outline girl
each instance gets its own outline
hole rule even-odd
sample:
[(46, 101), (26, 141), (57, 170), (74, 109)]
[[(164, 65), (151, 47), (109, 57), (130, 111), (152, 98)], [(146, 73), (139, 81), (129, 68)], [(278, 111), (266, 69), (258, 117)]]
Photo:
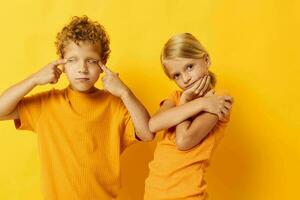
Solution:
[(146, 179), (144, 199), (147, 200), (170, 199), (177, 200), (182, 199), (187, 200), (194, 199), (201, 200), (207, 198), (206, 188), (206, 184), (204, 180), (205, 168), (208, 166), (212, 153), (221, 137), (223, 133), (224, 126), (229, 120), (229, 114), (233, 100), (231, 96), (225, 95), (216, 95), (213, 89), (216, 82), (214, 74), (208, 70), (210, 63), (209, 55), (198, 40), (192, 35), (188, 33), (172, 36), (164, 47), (161, 56), (161, 62), (166, 75), (175, 82), (182, 91), (175, 91), (166, 99), (161, 102), (161, 106), (157, 113), (150, 119), (149, 124), (150, 130), (153, 132), (164, 130), (162, 138), (158, 143), (154, 155), (154, 159), (149, 165), (150, 170), (149, 177)]

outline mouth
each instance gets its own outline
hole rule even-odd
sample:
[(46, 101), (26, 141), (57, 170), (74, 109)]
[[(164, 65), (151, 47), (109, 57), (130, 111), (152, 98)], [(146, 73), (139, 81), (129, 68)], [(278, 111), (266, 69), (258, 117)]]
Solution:
[(80, 81), (89, 81), (91, 79), (83, 77), (81, 78), (75, 78), (75, 80)]
[(195, 81), (185, 87), (185, 90), (189, 89), (194, 86), (194, 84), (198, 81)]

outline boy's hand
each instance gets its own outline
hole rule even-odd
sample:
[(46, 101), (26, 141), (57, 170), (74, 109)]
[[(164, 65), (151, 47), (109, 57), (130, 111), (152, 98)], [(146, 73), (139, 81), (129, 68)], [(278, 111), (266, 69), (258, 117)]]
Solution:
[(129, 91), (129, 88), (123, 83), (119, 77), (118, 73), (115, 73), (113, 72), (108, 68), (100, 62), (99, 61), (99, 65), (105, 74), (102, 78), (102, 81), (104, 89), (109, 92), (113, 95), (118, 97), (121, 98)]
[(210, 85), (210, 79), (211, 79), (209, 75), (205, 75), (204, 77), (195, 82), (193, 86), (192, 87), (185, 90), (182, 94), (180, 100), (180, 104), (183, 104), (188, 102), (196, 98), (202, 97), (208, 89)]
[(62, 70), (58, 68), (59, 65), (67, 63), (66, 62), (66, 60), (62, 59), (49, 63), (40, 70), (34, 74), (32, 76), (33, 79), (35, 84), (38, 85), (44, 85), (49, 83), (53, 84), (57, 83), (59, 79), (62, 72)]

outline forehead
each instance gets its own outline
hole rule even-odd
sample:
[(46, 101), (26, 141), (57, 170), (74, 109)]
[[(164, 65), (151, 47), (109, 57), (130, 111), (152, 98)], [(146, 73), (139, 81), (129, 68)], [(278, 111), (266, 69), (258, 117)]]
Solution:
[(79, 45), (72, 41), (71, 41), (69, 42), (68, 42), (64, 49), (66, 58), (67, 57), (70, 56), (74, 56), (83, 57), (90, 56), (99, 58), (100, 56), (100, 44), (96, 43), (93, 43), (89, 41), (85, 41), (79, 42)]
[(193, 63), (198, 63), (199, 61), (199, 59), (182, 58), (176, 58), (172, 59), (164, 60), (164, 65), (167, 71), (170, 75), (174, 73), (182, 71), (186, 65)]

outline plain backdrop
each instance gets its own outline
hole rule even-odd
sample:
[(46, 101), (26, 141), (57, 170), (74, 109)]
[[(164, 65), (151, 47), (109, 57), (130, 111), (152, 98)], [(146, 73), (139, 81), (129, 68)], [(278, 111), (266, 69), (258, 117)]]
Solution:
[[(1, 60), (0, 73), (0, 92), (33, 73), (49, 62), (57, 58), (54, 40), (57, 32), (67, 23), (73, 15), (86, 15), (102, 24), (110, 35), (112, 51), (107, 66), (119, 73), (121, 78), (134, 92), (153, 115), (161, 100), (177, 87), (164, 74), (159, 61), (159, 56), (163, 45), (169, 37), (177, 33), (190, 32), (199, 39), (210, 53), (212, 61), (211, 71), (216, 73), (218, 81), (217, 88), (228, 90), (235, 100), (231, 120), (224, 139), (217, 149), (207, 174), (208, 189), (210, 200), (275, 200), (280, 199), (295, 200), (300, 199), (298, 186), (300, 175), (299, 171), (300, 149), (299, 124), (300, 102), (299, 87), (300, 63), (298, 58), (300, 28), (299, 1), (293, 0), (160, 0), (145, 1), (135, 0), (87, 0), (83, 1), (73, 0), (32, 0), (1, 1), (0, 14), (0, 56)], [(41, 200), (38, 152), (36, 134), (26, 131), (16, 131), (12, 121), (0, 122), (0, 199), (11, 200)], [(122, 177), (123, 187), (120, 194), (119, 200), (141, 200), (143, 196), (144, 181), (148, 174), (148, 163), (152, 159), (155, 142), (134, 145), (122, 155)], [(34, 88), (31, 94), (54, 87), (62, 88), (67, 86), (67, 78), (63, 76), (58, 84)], [(97, 86), (101, 87), (100, 81)]]

